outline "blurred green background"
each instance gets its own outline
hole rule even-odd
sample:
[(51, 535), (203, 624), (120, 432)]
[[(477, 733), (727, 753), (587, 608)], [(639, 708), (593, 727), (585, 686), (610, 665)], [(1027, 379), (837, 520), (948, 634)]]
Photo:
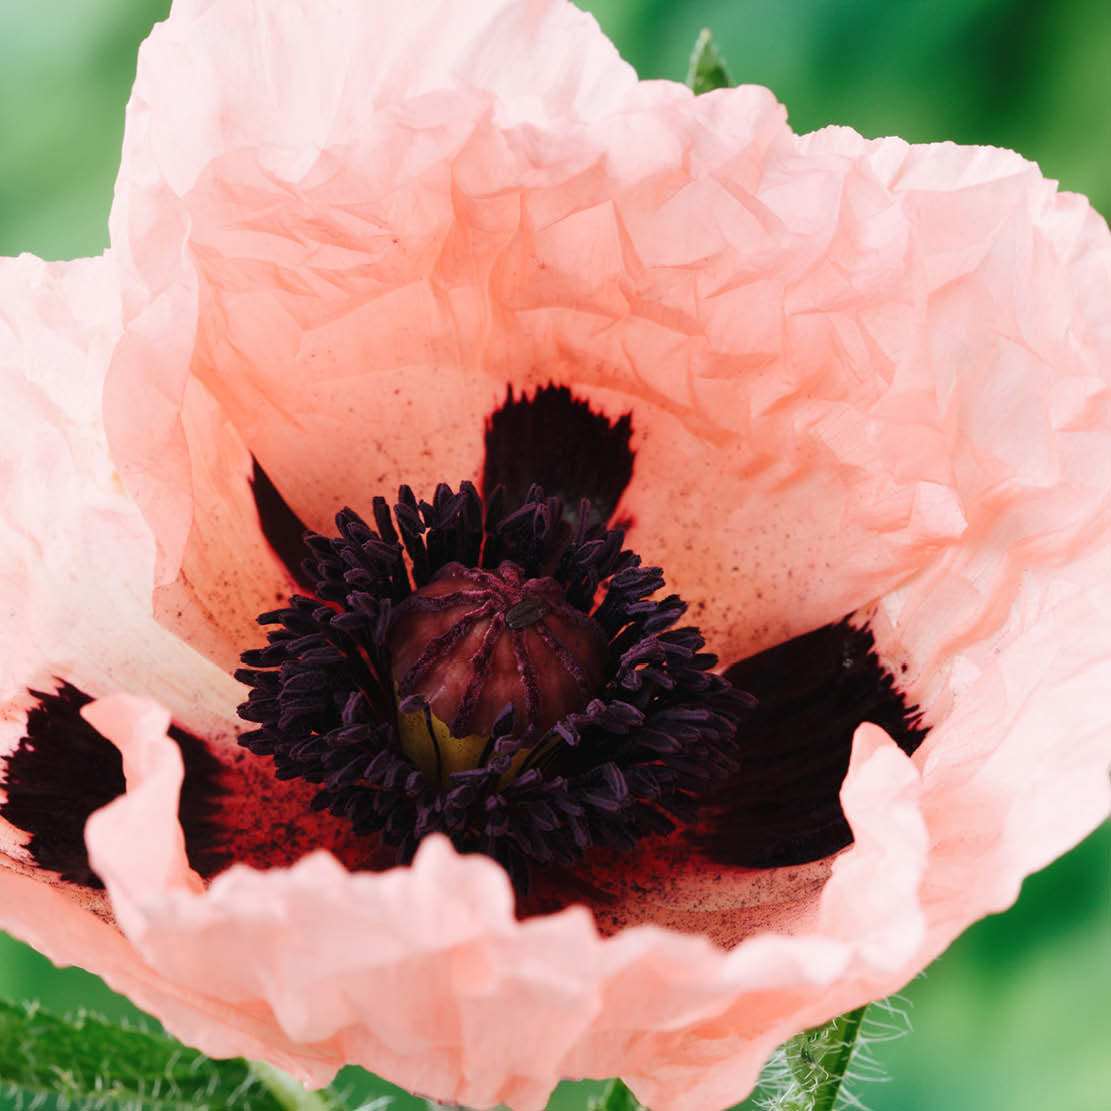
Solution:
[[(869, 136), (894, 133), (914, 141), (946, 140), (1014, 147), (1069, 189), (1086, 193), (1105, 216), (1111, 211), (1111, 1), (1097, 0), (594, 0), (583, 3), (643, 77), (683, 78), (691, 45), (702, 26), (710, 26), (736, 80), (767, 84), (787, 106), (797, 132), (842, 122)], [(857, 1087), (856, 1095), (874, 1111), (1104, 1111), (1111, 1103), (1111, 833), (1106, 825), (1066, 857), (1028, 881), (1014, 910), (976, 925), (903, 994), (914, 1034), (874, 1046), (871, 1053), (893, 1079)], [(0, 0), (0, 255), (30, 251), (53, 259), (96, 253), (106, 245), (106, 221), (136, 49), (154, 21), (165, 16), (169, 0), (44, 0), (36, 5)], [(57, 971), (37, 955), (0, 935), (0, 997), (37, 998), (63, 1011), (82, 1004), (114, 1015), (128, 1008), (93, 978), (73, 970)], [(552, 1102), (553, 1109), (582, 1107), (582, 1091), (565, 1087)], [(353, 1073), (350, 1083), (377, 1090)]]

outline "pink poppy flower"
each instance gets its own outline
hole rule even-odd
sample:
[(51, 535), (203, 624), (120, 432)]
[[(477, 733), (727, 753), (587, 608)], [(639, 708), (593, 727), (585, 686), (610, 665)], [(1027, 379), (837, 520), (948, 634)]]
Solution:
[(655, 1111), (715, 1108), (743, 1097), (771, 1049), (797, 1030), (899, 988), (976, 918), (1009, 905), (1022, 879), (1079, 840), (1107, 813), (1111, 668), (1111, 241), (1103, 221), (1012, 152), (867, 140), (843, 128), (796, 137), (768, 91), (749, 87), (694, 98), (683, 86), (637, 80), (589, 18), (561, 0), (180, 1), (142, 49), (105, 258), (50, 265), (25, 256), (0, 267), (0, 547), (4, 612), (0, 923), (55, 959), (90, 967), (207, 1054), (261, 1057), (316, 1085), (351, 1061), (437, 1099), (538, 1109), (559, 1077), (621, 1075)]

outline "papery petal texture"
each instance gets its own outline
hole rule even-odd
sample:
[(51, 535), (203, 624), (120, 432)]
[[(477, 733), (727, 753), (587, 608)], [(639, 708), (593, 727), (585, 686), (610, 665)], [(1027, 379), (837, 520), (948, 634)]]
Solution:
[[(110, 352), (120, 333), (119, 284), (109, 258), (50, 264), (25, 256), (0, 263), (0, 518), (0, 606), (5, 628), (0, 644), (0, 758), (7, 760), (20, 743), (31, 699), (27, 688), (51, 690), (60, 675), (94, 692), (129, 685), (140, 675), (145, 689), (173, 708), (175, 716), (213, 735), (233, 686), (219, 670), (152, 620), (149, 602), (153, 581), (154, 542), (133, 501), (124, 493), (107, 451), (100, 414), (100, 395)], [(24, 832), (0, 817), (0, 912), (4, 926), (59, 961), (91, 966), (142, 1005), (156, 1012), (185, 987), (162, 984), (113, 924), (105, 896), (35, 867)]]
[[(180, 1), (141, 50), (106, 258), (54, 267), (24, 258), (0, 269), (5, 410), (1, 438), (3, 610), (22, 637), (4, 643), (2, 757), (21, 743), (29, 689), (69, 680), (93, 697), (82, 718), (121, 752), (127, 791), (89, 819), (86, 846), (104, 895), (44, 877), (15, 827), (0, 826), (2, 923), (58, 959), (92, 967), (206, 1053), (264, 1058), (317, 1085), (351, 1062), (440, 1100), (538, 1110), (560, 1077), (622, 1075), (653, 1111), (702, 1111), (742, 1099), (771, 1049), (798, 1030), (901, 987), (973, 920), (1010, 905), (1024, 876), (1075, 843), (1107, 814), (1111, 721), (1111, 238), (1101, 218), (1010, 151), (865, 139), (843, 128), (796, 137), (769, 91), (748, 87), (697, 97), (670, 82), (639, 83), (589, 17), (561, 0)], [(259, 465), (304, 524), (325, 531), (339, 507), (483, 477), (484, 431), (504, 399), (551, 384), (632, 427), (632, 476), (614, 512), (648, 562), (661, 564), (724, 665), (852, 613), (929, 731), (911, 757), (878, 724), (860, 723), (840, 798), (855, 841), (836, 858), (770, 870), (712, 864), (681, 838), (641, 844), (604, 900), (526, 919), (500, 866), (428, 838), (409, 867), (356, 873), (350, 836), (293, 815), (309, 796), (248, 765), (233, 738), (242, 690), (228, 672), (258, 637), (255, 617), (295, 589), (261, 525), (250, 483)], [(230, 784), (235, 864), (212, 879), (192, 868), (177, 804), (185, 773), (170, 721), (205, 738)]]
[[(364, 1061), (409, 1087), (474, 1106), (541, 1107), (560, 1076), (623, 1073), (652, 1107), (695, 1108), (723, 1104), (756, 1078), (766, 1054), (788, 1034), (862, 990), (895, 982), (922, 943), (907, 927), (906, 893), (917, 890), (925, 860), (926, 832), (917, 804), (918, 773), (880, 730), (864, 727), (846, 789), (846, 805), (857, 832), (857, 847), (840, 859), (821, 899), (822, 930), (791, 937), (763, 933), (727, 954), (703, 940), (646, 925), (603, 940), (583, 907), (522, 923), (514, 919), (512, 891), (500, 867), (480, 857), (458, 857), (444, 840), (429, 839), (410, 868), (354, 877), (323, 852), (266, 875), (237, 865), (200, 893), (186, 865), (172, 806), (181, 771), (175, 748), (160, 734), (168, 718), (153, 704), (121, 696), (96, 703), (87, 713), (123, 750), (129, 793), (94, 816), (87, 828), (92, 860), (106, 883), (121, 925), (147, 963), (171, 982), (189, 982), (200, 997), (162, 1011), (168, 1025), (212, 1055), (260, 1051), (309, 1082), (323, 1083), (344, 1061)], [(869, 890), (888, 894), (863, 908), (857, 896)], [(890, 867), (903, 877), (894, 892), (884, 880)]]

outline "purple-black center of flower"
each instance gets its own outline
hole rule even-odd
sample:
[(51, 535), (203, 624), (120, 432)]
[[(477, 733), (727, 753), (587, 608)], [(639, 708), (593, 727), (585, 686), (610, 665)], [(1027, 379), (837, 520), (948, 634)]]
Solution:
[(463, 851), (482, 851), (501, 861), (522, 890), (535, 863), (570, 862), (594, 845), (629, 848), (643, 835), (664, 833), (694, 818), (708, 787), (735, 769), (737, 722), (749, 699), (712, 670), (716, 664), (697, 628), (677, 625), (687, 606), (675, 594), (659, 597), (664, 575), (623, 546), (623, 530), (604, 528), (586, 501), (574, 513), (533, 485), (519, 507), (506, 507), (504, 490), (494, 490), (484, 505), (471, 483), (455, 491), (442, 484), (429, 504), (403, 486), (396, 506), (374, 498), (372, 526), (349, 508), (337, 515), (338, 537), (306, 536), (311, 557), (303, 566), (315, 590), (258, 619), (270, 628), (267, 647), (245, 652), (238, 677), (253, 688), (239, 715), (260, 727), (239, 738), (252, 752), (273, 757), (280, 778), (300, 777), (321, 786), (313, 805), (350, 820), (356, 831), (397, 846), (400, 860), (408, 860), (425, 834), (443, 832)]
[[(501, 767), (504, 775), (534, 764), (546, 747), (538, 744), (567, 714), (582, 711), (602, 681), (608, 646), (602, 631), (589, 616), (567, 602), (561, 585), (553, 577), (528, 578), (517, 564), (505, 560), (493, 571), (449, 563), (396, 608), (390, 621), (389, 646), (399, 705), (399, 733), (402, 749), (429, 779), (449, 787), (451, 774), (475, 767)], [(515, 728), (495, 742), (492, 734), (501, 714), (510, 714)]]

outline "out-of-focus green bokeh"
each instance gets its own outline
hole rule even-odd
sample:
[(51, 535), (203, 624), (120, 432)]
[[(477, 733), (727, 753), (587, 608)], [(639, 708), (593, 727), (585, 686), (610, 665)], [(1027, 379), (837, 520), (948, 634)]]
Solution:
[[(697, 32), (709, 25), (736, 80), (767, 84), (785, 104), (798, 132), (842, 122), (868, 135), (897, 134), (914, 141), (952, 140), (1012, 147), (1034, 159), (1066, 188), (1086, 193), (1106, 216), (1111, 210), (1111, 2), (1100, 0), (592, 0), (584, 2), (642, 77), (682, 79)], [(976, 925), (904, 993), (914, 1034), (872, 1048), (892, 1080), (859, 1087), (856, 1094), (875, 1111), (1104, 1111), (1111, 1103), (1111, 832), (1106, 826), (1071, 853), (1028, 882), (1014, 910)], [(0, 255), (29, 251), (55, 259), (97, 253), (107, 244), (106, 221), (137, 45), (168, 8), (168, 0), (44, 0), (39, 5), (0, 0)], [(57, 972), (36, 954), (0, 936), (0, 996), (38, 998), (62, 1011), (82, 1004), (115, 1015), (128, 1009), (95, 979), (72, 970)], [(582, 1107), (582, 1093), (564, 1090), (552, 1108)]]

